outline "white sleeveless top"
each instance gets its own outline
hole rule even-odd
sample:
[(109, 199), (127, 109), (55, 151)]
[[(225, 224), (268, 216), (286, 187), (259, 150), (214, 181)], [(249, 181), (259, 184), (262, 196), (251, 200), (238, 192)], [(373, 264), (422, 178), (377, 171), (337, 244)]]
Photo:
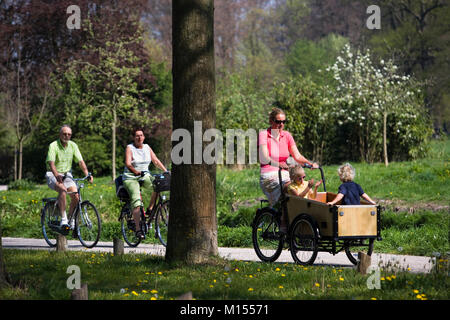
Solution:
[[(151, 162), (151, 158), (150, 151), (151, 149), (148, 144), (143, 144), (143, 145), (142, 149), (136, 148), (133, 143), (126, 146), (131, 148), (132, 155), (132, 159), (131, 163), (134, 168), (139, 171), (149, 171), (149, 166)], [(133, 173), (125, 166), (124, 171), (126, 177), (126, 173)]]

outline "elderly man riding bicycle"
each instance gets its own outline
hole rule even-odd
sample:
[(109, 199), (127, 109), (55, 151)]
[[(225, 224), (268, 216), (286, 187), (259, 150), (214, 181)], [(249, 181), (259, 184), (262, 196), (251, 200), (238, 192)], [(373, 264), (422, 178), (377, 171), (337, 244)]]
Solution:
[[(46, 174), (47, 183), (50, 188), (58, 192), (58, 200), (61, 216), (61, 227), (69, 227), (66, 210), (66, 196), (68, 192), (70, 194), (71, 200), (69, 212), (73, 211), (78, 203), (79, 199), (78, 200), (77, 188), (72, 178), (71, 170), (73, 161), (77, 162), (86, 176), (88, 176), (88, 170), (79, 150), (77, 144), (70, 140), (72, 135), (72, 131), (69, 125), (64, 125), (60, 128), (59, 139), (51, 143), (49, 146), (46, 162), (47, 171)], [(93, 183), (93, 177), (90, 175), (90, 182)]]

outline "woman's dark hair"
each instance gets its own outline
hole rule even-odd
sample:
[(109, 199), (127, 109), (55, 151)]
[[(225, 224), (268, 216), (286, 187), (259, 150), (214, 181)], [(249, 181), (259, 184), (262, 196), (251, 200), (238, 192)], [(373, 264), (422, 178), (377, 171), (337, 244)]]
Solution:
[(132, 131), (132, 135), (134, 138), (137, 131), (142, 131), (144, 134), (144, 129), (140, 127), (137, 127), (133, 129)]

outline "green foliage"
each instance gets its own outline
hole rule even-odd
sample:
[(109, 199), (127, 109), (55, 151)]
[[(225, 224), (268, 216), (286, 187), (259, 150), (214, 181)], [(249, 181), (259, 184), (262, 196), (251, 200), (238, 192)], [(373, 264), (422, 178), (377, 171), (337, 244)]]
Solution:
[(22, 180), (17, 180), (12, 182), (8, 185), (8, 189), (11, 190), (31, 190), (35, 189), (35, 183), (29, 180), (25, 179), (20, 179)]
[(293, 76), (301, 75), (304, 77), (311, 77), (315, 83), (321, 83), (326, 80), (320, 72), (333, 63), (344, 46), (348, 41), (346, 38), (332, 34), (327, 36), (316, 42), (311, 40), (303, 39), (297, 40), (286, 57), (286, 64)]
[(99, 135), (94, 135), (92, 136), (86, 136), (82, 139), (77, 139), (76, 142), (78, 146), (82, 153), (83, 158), (89, 169), (94, 176), (104, 176), (109, 174), (111, 167), (111, 159), (109, 156), (109, 149), (107, 143), (104, 138)]
[(287, 113), (288, 123), (285, 128), (292, 134), (301, 153), (307, 157), (323, 163), (323, 155), (330, 128), (329, 112), (326, 110), (330, 107), (323, 103), (322, 91), (321, 87), (315, 84), (311, 79), (300, 76), (292, 77), (278, 85), (274, 89), (274, 105), (284, 110)]

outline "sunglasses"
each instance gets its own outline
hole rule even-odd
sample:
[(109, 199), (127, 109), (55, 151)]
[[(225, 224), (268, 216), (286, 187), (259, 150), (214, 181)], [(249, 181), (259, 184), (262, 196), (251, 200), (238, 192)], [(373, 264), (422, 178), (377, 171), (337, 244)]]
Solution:
[(287, 123), (287, 120), (275, 120), (273, 121), (277, 124), (283, 124)]

